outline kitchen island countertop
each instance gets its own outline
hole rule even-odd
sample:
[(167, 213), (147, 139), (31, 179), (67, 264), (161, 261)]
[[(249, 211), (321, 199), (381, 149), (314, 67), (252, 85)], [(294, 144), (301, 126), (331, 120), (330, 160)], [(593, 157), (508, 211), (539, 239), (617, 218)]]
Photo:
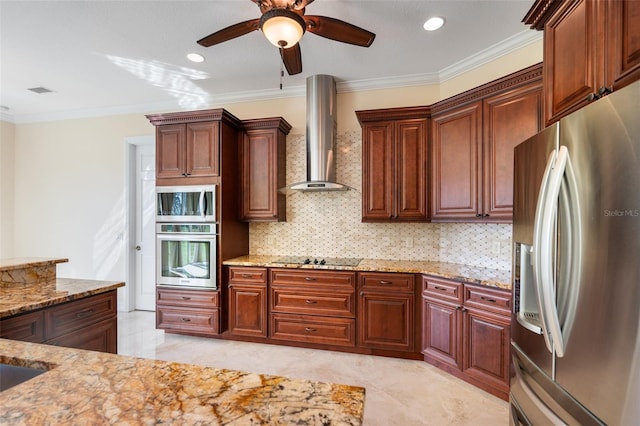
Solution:
[(248, 425), (283, 424), (319, 425), (324, 424), (361, 425), (363, 416), (365, 388), (288, 378), (132, 357), (0, 339), (0, 362), (49, 370), (47, 372), (0, 393), (0, 424), (24, 425), (45, 424), (52, 425), (121, 424), (171, 424), (175, 425), (220, 424)]
[(222, 263), (228, 266), (278, 267), (308, 269), (322, 269), (356, 271), (412, 273), (426, 274), (473, 284), (499, 288), (507, 290), (511, 290), (511, 271), (506, 271), (451, 263), (427, 261), (403, 260), (362, 259), (356, 266), (334, 266), (307, 264), (309, 265), (279, 263), (278, 260), (284, 256), (266, 255), (248, 255), (227, 260)]

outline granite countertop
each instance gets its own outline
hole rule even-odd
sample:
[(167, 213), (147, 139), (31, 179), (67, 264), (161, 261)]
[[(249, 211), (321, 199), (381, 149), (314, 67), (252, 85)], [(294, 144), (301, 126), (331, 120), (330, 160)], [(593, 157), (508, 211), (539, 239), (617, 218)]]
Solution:
[(0, 259), (0, 272), (4, 272), (13, 270), (18, 269), (24, 269), (27, 267), (52, 266), (60, 263), (64, 263), (68, 262), (68, 258), (57, 258), (35, 257), (23, 257), (19, 258), (12, 258)]
[(249, 255), (226, 260), (222, 264), (230, 266), (245, 266), (278, 267), (308, 269), (322, 269), (356, 271), (391, 272), (426, 274), (473, 284), (499, 288), (507, 290), (511, 290), (511, 271), (506, 271), (451, 263), (408, 260), (394, 260), (364, 259), (359, 262), (357, 266), (340, 266), (288, 264), (277, 263), (283, 256)]
[(49, 370), (39, 376), (0, 393), (0, 424), (24, 425), (43, 424), (155, 424), (160, 423), (182, 425), (208, 424), (235, 425), (295, 424), (314, 425), (334, 424), (338, 425), (361, 425), (364, 411), (365, 388), (289, 378), (146, 359), (96, 352), (0, 339), (0, 362)]
[(51, 282), (40, 284), (5, 283), (0, 286), (0, 319), (53, 305), (70, 301), (105, 292), (124, 286), (125, 282), (62, 278), (57, 278)]

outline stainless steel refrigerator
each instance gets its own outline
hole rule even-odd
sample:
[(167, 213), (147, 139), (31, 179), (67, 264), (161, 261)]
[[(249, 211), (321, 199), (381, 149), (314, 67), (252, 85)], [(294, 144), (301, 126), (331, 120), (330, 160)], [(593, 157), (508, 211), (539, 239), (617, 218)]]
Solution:
[(561, 120), (515, 148), (513, 289), (514, 303), (512, 330), (511, 424), (640, 425), (640, 81), (602, 98)]

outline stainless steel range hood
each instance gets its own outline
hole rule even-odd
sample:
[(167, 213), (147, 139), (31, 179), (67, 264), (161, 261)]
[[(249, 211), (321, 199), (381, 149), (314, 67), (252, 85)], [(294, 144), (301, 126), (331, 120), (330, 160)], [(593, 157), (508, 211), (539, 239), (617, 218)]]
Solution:
[(333, 77), (329, 75), (314, 75), (307, 78), (307, 111), (306, 134), (307, 164), (307, 180), (289, 185), (287, 189), (305, 191), (325, 191), (348, 190), (349, 187), (336, 182), (335, 145), (336, 137), (337, 99), (336, 85)]

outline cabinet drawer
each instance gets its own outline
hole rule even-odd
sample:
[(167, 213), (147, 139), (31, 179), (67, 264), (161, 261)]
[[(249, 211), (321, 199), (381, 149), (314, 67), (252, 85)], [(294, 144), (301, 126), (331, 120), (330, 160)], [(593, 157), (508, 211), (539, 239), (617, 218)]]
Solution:
[(271, 285), (303, 286), (310, 289), (314, 286), (322, 286), (322, 288), (332, 287), (337, 288), (355, 288), (355, 273), (351, 272), (328, 271), (306, 270), (276, 269), (271, 269)]
[(68, 333), (90, 325), (116, 315), (116, 290), (106, 293), (97, 295), (59, 305), (51, 308), (44, 311), (45, 319), (45, 333), (46, 339), (51, 339)]
[(215, 308), (219, 307), (219, 291), (197, 290), (189, 290), (175, 289), (157, 288), (157, 305), (165, 305), (191, 307), (206, 308)]
[(423, 296), (436, 298), (445, 301), (449, 301), (457, 304), (461, 304), (463, 300), (463, 284), (458, 282), (441, 279), (428, 276), (422, 276), (423, 288)]
[(46, 344), (103, 352), (117, 354), (117, 318), (112, 318), (105, 321), (98, 323), (86, 328), (67, 334), (45, 342)]
[(272, 287), (271, 296), (271, 310), (277, 312), (322, 315), (330, 315), (354, 318), (355, 314), (355, 303), (354, 292), (327, 291), (301, 290), (282, 287)]
[(0, 338), (39, 343), (44, 341), (44, 311), (38, 311), (20, 315), (10, 318), (4, 319), (0, 321)]
[(266, 286), (267, 280), (267, 268), (256, 268), (234, 267), (229, 267), (229, 283), (244, 283), (265, 284)]
[(499, 314), (510, 316), (511, 312), (511, 293), (507, 291), (484, 287), (466, 284), (464, 291), (464, 303), (466, 307), (474, 307)]
[(307, 316), (280, 314), (272, 314), (271, 323), (272, 339), (324, 344), (339, 346), (355, 346), (355, 319), (325, 317)]
[(415, 279), (413, 274), (389, 273), (360, 273), (359, 276), (360, 290), (386, 290), (396, 291), (413, 292), (415, 287)]
[(161, 306), (156, 308), (156, 322), (157, 328), (163, 329), (190, 332), (200, 334), (206, 334), (210, 335), (219, 333), (219, 313), (218, 309), (177, 308)]

